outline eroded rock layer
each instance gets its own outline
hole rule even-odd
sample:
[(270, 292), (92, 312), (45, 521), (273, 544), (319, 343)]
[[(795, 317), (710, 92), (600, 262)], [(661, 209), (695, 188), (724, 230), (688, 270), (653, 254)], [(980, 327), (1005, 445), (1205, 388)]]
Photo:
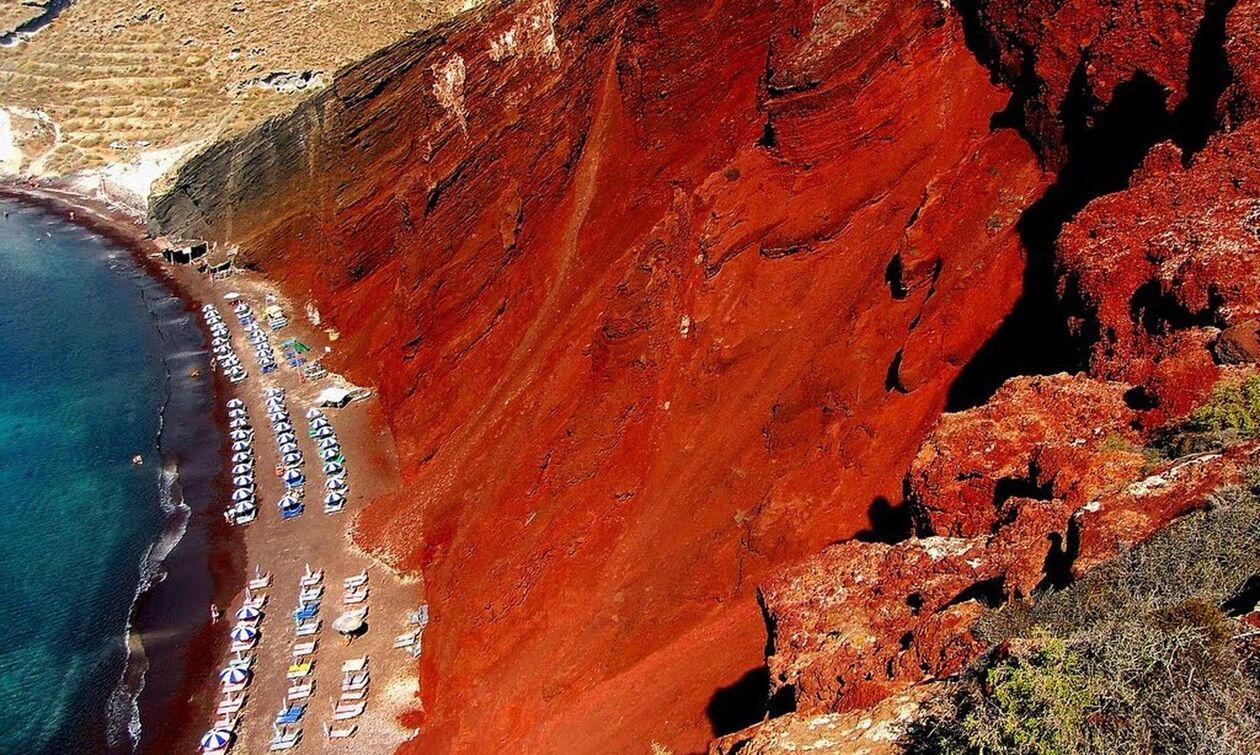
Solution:
[(737, 683), (762, 664), (764, 635), (753, 589), (772, 569), (862, 531), (885, 536), (883, 514), (902, 499), (902, 478), (960, 370), (999, 325), (1021, 292), (1025, 256), (1014, 222), (1046, 185), (1032, 150), (1016, 132), (989, 128), (1008, 97), (968, 49), (961, 19), (935, 2), (573, 2), (500, 4), (398, 45), (348, 70), (293, 114), (191, 161), (154, 205), (155, 224), (174, 234), (229, 240), (342, 332), (334, 365), (356, 380), (381, 386), (407, 483), (397, 499), (375, 501), (357, 522), (356, 539), (402, 569), (423, 571), (434, 614), (422, 663), (423, 731), (417, 752), (625, 752), (657, 740), (685, 752), (746, 721)]

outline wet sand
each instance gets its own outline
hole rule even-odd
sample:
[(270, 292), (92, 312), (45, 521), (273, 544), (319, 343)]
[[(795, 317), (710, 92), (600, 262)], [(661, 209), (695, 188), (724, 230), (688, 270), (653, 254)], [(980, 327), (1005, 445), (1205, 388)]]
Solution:
[[(403, 714), (417, 707), (417, 664), (406, 651), (392, 648), (394, 637), (408, 630), (406, 615), (424, 602), (422, 585), (403, 580), (358, 550), (348, 536), (355, 514), (369, 500), (399, 486), (393, 443), (376, 397), (326, 411), (344, 451), (350, 493), (345, 510), (332, 516), (323, 512), (324, 480), (314, 442), (306, 435), (305, 413), (321, 390), (339, 383), (334, 375), (309, 384), (284, 363), (279, 341), (294, 336), (312, 348), (312, 359), (334, 342), (304, 319), (301, 308), (280, 298), (291, 325), (269, 335), (281, 368), (264, 376), (224, 293), (239, 292), (260, 314), (266, 293), (281, 293), (258, 274), (243, 272), (225, 281), (213, 281), (189, 267), (168, 265), (155, 258), (159, 250), (134, 220), (100, 203), (48, 186), (33, 187), (0, 185), (5, 194), (53, 207), (78, 223), (130, 246), (150, 274), (167, 281), (188, 305), (200, 312), (200, 302), (213, 302), (231, 330), (234, 348), (251, 377), (232, 387), (215, 374), (213, 420), (226, 438), (226, 400), (237, 396), (246, 402), (254, 431), (259, 517), (251, 524), (232, 528), (221, 517), (224, 504), (211, 502), (206, 512), (195, 511), (188, 529), (202, 534), (184, 539), (168, 561), (168, 578), (148, 594), (132, 635), (141, 641), (149, 670), (141, 700), (141, 752), (195, 752), (201, 735), (213, 724), (220, 695), (217, 673), (227, 662), (231, 616), (242, 603), (244, 583), (258, 569), (272, 573), (248, 695), (233, 752), (266, 752), (273, 733), (272, 720), (284, 705), (299, 584), (305, 565), (325, 571), (325, 592), (313, 674), (315, 689), (302, 722), (301, 752), (388, 753), (415, 733), (398, 723)], [(285, 487), (274, 471), (279, 457), (263, 403), (262, 390), (282, 386), (303, 454), (307, 488), (306, 511), (297, 519), (282, 521), (276, 504)], [(372, 678), (366, 711), (353, 738), (331, 742), (323, 735), (340, 688), (342, 662), (367, 654)], [(366, 633), (348, 646), (330, 627), (342, 610), (342, 580), (367, 569), (370, 592)], [(209, 495), (227, 502), (226, 476), (216, 471), (209, 482), (202, 471), (199, 494), (185, 489), (185, 496)], [(225, 617), (212, 625), (208, 603), (199, 597), (209, 595)], [(228, 465), (227, 444), (216, 439), (220, 464)]]

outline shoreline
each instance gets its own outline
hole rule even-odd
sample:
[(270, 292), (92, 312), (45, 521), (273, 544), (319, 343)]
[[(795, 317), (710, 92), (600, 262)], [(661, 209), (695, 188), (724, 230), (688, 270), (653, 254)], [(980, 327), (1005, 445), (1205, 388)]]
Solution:
[[(0, 196), (55, 213), (67, 221), (107, 238), (129, 253), (128, 258), (143, 279), (137, 282), (164, 345), (162, 360), (166, 375), (156, 446), (165, 476), (174, 470), (175, 478), (157, 494), (170, 498), (164, 526), (137, 567), (141, 578), (126, 626), (127, 663), (120, 681), (123, 700), (116, 693), (103, 702), (106, 716), (120, 715), (119, 704), (131, 705), (122, 742), (108, 742), (110, 752), (170, 752), (195, 729), (206, 698), (218, 683), (213, 671), (228, 642), (210, 621), (207, 602), (223, 605), (244, 585), (244, 538), (225, 523), (214, 505), (228, 488), (220, 466), (227, 446), (227, 422), (219, 399), (227, 392), (220, 376), (209, 367), (207, 356), (208, 335), (197, 313), (199, 302), (149, 255), (160, 250), (144, 228), (120, 210), (53, 184), (37, 185), (0, 181)], [(205, 379), (200, 382), (172, 370), (181, 359), (180, 351), (164, 328), (163, 313), (156, 310), (165, 296), (179, 301), (180, 314), (193, 323), (200, 342), (198, 370)], [(218, 440), (211, 455), (193, 437), (180, 437), (187, 423), (211, 423)], [(211, 411), (177, 403), (180, 388), (199, 388)], [(195, 614), (188, 614), (189, 595), (209, 594)], [(154, 555), (165, 543), (170, 548), (157, 560)], [(134, 741), (136, 717), (142, 728)]]
[[(291, 367), (232, 386), (209, 363), (209, 331), (199, 309), (203, 301), (222, 306), (222, 296), (232, 290), (260, 309), (268, 296), (293, 314), (303, 312), (303, 302), (291, 300), (273, 281), (245, 270), (227, 281), (214, 282), (186, 266), (168, 266), (161, 261), (158, 246), (130, 208), (87, 197), (60, 181), (0, 182), (0, 194), (47, 208), (126, 247), (147, 278), (179, 300), (182, 316), (195, 325), (202, 377), (209, 377), (209, 404), (189, 416), (219, 440), (213, 447), (213, 475), (202, 470), (201, 481), (183, 479), (190, 466), (175, 458), (190, 513), (188, 531), (164, 562), (165, 577), (136, 601), (134, 635), (141, 645), (132, 656), (142, 729), (136, 753), (195, 752), (200, 735), (211, 723), (220, 691), (217, 670), (228, 658), (227, 621), (210, 622), (210, 601), (228, 616), (239, 606), (245, 584), (257, 567), (276, 575), (270, 597), (277, 616), (262, 621), (263, 642), (256, 653), (259, 664), (249, 689), (252, 702), (237, 734), (233, 752), (265, 751), (272, 736), (271, 718), (289, 686), (285, 674), (295, 637), (284, 606), (296, 603), (301, 567), (308, 563), (328, 571), (331, 592), (347, 576), (370, 573), (370, 630), (349, 645), (330, 630), (323, 632), (312, 678), (317, 685), (305, 723), (302, 749), (307, 752), (368, 753), (391, 752), (420, 733), (412, 724), (422, 712), (418, 659), (400, 649), (394, 635), (414, 629), (406, 618), (426, 601), (422, 576), (400, 574), (354, 543), (350, 535), (358, 511), (373, 498), (395, 494), (402, 487), (392, 434), (379, 399), (373, 395), (331, 412), (352, 479), (344, 512), (330, 516), (317, 505), (297, 522), (284, 523), (271, 505), (260, 505), (259, 521), (244, 527), (230, 526), (221, 514), (229, 490), (227, 398), (245, 399), (252, 416), (264, 417), (262, 387), (285, 387), (295, 416), (300, 418), (324, 387), (345, 382), (336, 375), (307, 382)], [(360, 655), (373, 658), (371, 692), (353, 740), (324, 741), (324, 728), (338, 699), (341, 663)], [(284, 337), (299, 337), (316, 356), (332, 350), (335, 337), (295, 316)], [(278, 501), (284, 490), (280, 478), (259, 474), (260, 503)], [(314, 439), (299, 438), (314, 466), (316, 501), (324, 495)], [(260, 443), (259, 470), (280, 462), (266, 441)], [(328, 623), (342, 611), (360, 608), (329, 598)], [(231, 338), (248, 361), (249, 346), (234, 322)], [(211, 584), (204, 600), (190, 599), (184, 592), (207, 581)], [(178, 634), (168, 636), (163, 630), (182, 624)], [(168, 379), (179, 380), (179, 374), (168, 370)]]

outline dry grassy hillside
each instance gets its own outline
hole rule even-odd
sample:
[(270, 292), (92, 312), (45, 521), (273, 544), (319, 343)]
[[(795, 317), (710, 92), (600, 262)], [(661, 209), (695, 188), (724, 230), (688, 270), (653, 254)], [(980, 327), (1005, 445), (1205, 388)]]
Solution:
[[(34, 172), (62, 174), (132, 159), (137, 153), (179, 145), (242, 128), (293, 106), (313, 85), (300, 88), (281, 78), (288, 91), (266, 83), (268, 75), (313, 72), (315, 88), (339, 67), (392, 42), (408, 32), (434, 25), (478, 0), (394, 0), (384, 3), (367, 0), (79, 0), (30, 40), (13, 47), (0, 47), (0, 108), (44, 111), (60, 131), (52, 152), (36, 163)], [(40, 11), (27, 0), (0, 0), (0, 34)]]

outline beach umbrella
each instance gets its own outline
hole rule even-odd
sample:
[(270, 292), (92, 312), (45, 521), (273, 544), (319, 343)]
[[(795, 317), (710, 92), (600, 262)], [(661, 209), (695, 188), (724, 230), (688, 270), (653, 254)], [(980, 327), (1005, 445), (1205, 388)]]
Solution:
[(326, 483), (326, 487), (330, 490), (336, 491), (343, 490), (347, 487), (343, 478), (337, 477), (327, 479)]
[(296, 496), (290, 495), (285, 495), (278, 502), (279, 507), (283, 509), (290, 509), (295, 508), (301, 505), (300, 501)]
[(286, 420), (275, 424), (274, 428), (277, 433), (292, 432), (293, 428), (292, 424)]
[(302, 462), (302, 457), (300, 453), (290, 453), (283, 456), (283, 461), (286, 466), (299, 466)]
[(301, 472), (295, 469), (288, 469), (284, 476), (284, 481), (286, 485), (293, 486), (301, 485), (304, 481), (304, 478)]
[(229, 427), (234, 430), (240, 429), (243, 430), (251, 428), (248, 419), (241, 417), (237, 418), (234, 418), (229, 421)]
[(317, 446), (321, 449), (334, 449), (338, 447), (338, 443), (336, 439), (331, 437), (326, 438), (321, 438), (316, 441)]
[(282, 413), (269, 413), (268, 418), (269, 422), (274, 426), (274, 425), (287, 419), (287, 415)]
[(229, 417), (234, 419), (237, 418), (244, 418), (247, 416), (245, 410), (240, 408), (236, 408), (229, 410)]
[(231, 473), (235, 476), (246, 475), (252, 472), (252, 465), (245, 463), (238, 463), (233, 468)]
[(281, 454), (285, 454), (298, 453), (300, 448), (294, 443), (287, 443), (280, 446), (279, 450)]
[(242, 621), (250, 621), (259, 619), (261, 615), (261, 611), (253, 606), (244, 606), (235, 612), (235, 619)]
[(340, 455), (338, 449), (334, 448), (324, 448), (319, 451), (320, 456), (325, 462), (335, 460)]
[(295, 443), (297, 442), (297, 436), (291, 431), (287, 431), (285, 432), (280, 432), (276, 437), (276, 441), (278, 446)]
[(251, 453), (243, 451), (234, 453), (231, 460), (235, 464), (246, 464), (252, 462), (253, 458)]
[(236, 429), (229, 432), (229, 437), (234, 441), (247, 441), (251, 436), (251, 432), (241, 429)]
[(241, 474), (243, 475), (236, 476), (233, 481), (235, 487), (240, 488), (247, 488), (252, 486), (254, 482), (253, 478), (247, 474)]
[(230, 635), (231, 639), (238, 642), (249, 642), (255, 639), (258, 633), (255, 628), (238, 624), (231, 630)]
[(252, 491), (247, 489), (236, 489), (232, 495), (232, 500), (237, 502), (242, 501), (247, 501), (252, 499), (253, 495)]
[(319, 428), (315, 431), (315, 437), (320, 438), (326, 438), (333, 437), (335, 434), (331, 427), (327, 426)]
[(345, 613), (338, 617), (332, 624), (334, 630), (342, 634), (352, 634), (358, 631), (364, 625), (364, 617), (362, 611), (355, 611)]
[(231, 739), (232, 735), (230, 731), (223, 729), (214, 729), (205, 733), (200, 741), (201, 748), (206, 751), (210, 751), (221, 750), (227, 746)]
[(347, 500), (344, 494), (340, 492), (330, 492), (325, 496), (324, 501), (325, 505), (332, 506), (342, 504)]
[(256, 504), (252, 501), (241, 501), (236, 503), (233, 508), (233, 512), (239, 515), (246, 515), (256, 510)]
[(330, 422), (326, 418), (321, 416), (312, 420), (309, 425), (313, 428), (318, 428), (323, 427), (330, 426)]
[(323, 413), (318, 409), (312, 408), (307, 411), (305, 416), (308, 420), (323, 417)]
[(234, 398), (227, 401), (227, 406), (229, 409), (234, 408), (244, 407), (244, 401), (239, 398)]
[(284, 389), (277, 387), (269, 387), (264, 390), (264, 395), (269, 397), (274, 396), (284, 396)]
[(330, 476), (341, 474), (345, 471), (343, 466), (336, 462), (328, 462), (323, 465), (323, 471), (325, 475)]
[(221, 682), (232, 685), (242, 684), (248, 679), (249, 675), (245, 669), (235, 666), (231, 666), (222, 670), (219, 675)]
[(231, 450), (235, 453), (240, 453), (249, 451), (253, 448), (250, 443), (246, 441), (236, 441), (232, 443)]

